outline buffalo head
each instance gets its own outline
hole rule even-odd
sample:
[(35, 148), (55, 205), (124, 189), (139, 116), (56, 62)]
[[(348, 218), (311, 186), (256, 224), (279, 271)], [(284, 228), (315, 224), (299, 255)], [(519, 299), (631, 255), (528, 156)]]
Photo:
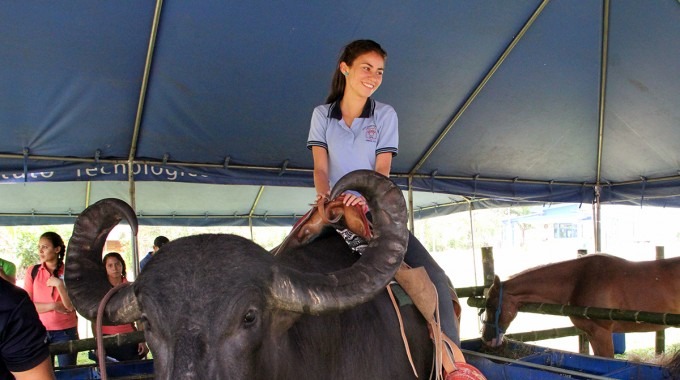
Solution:
[[(270, 357), (266, 364), (259, 364), (264, 353), (289, 349), (288, 344), (277, 341), (301, 316), (334, 313), (350, 309), (369, 300), (385, 287), (401, 264), (408, 240), (405, 203), (399, 188), (383, 176), (371, 171), (356, 171), (339, 180), (332, 193), (333, 197), (351, 188), (365, 194), (372, 212), (374, 235), (362, 257), (350, 267), (328, 273), (302, 271), (294, 264), (284, 262), (249, 240), (237, 236), (217, 234), (198, 235), (174, 240), (163, 247), (132, 285), (119, 291), (107, 304), (104, 317), (107, 323), (126, 323), (142, 319), (147, 341), (154, 355), (156, 379), (263, 379), (264, 366), (273, 367), (277, 359)], [(95, 318), (99, 302), (110, 288), (100, 258), (109, 231), (122, 220), (126, 220), (136, 234), (137, 222), (133, 210), (124, 202), (114, 199), (105, 199), (89, 207), (77, 219), (67, 252), (65, 282), (77, 310), (88, 319)]]

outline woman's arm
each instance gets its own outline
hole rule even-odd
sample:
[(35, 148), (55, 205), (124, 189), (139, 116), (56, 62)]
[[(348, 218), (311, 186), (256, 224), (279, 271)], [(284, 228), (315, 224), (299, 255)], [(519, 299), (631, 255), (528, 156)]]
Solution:
[(34, 302), (36, 309), (39, 314), (55, 310), (55, 304), (57, 303), (51, 302), (53, 303)]
[(330, 187), (328, 173), (328, 154), (326, 149), (320, 146), (312, 146), (312, 151), (314, 167), (313, 175), (314, 179), (314, 183), (317, 194), (316, 200), (319, 200), (323, 196), (328, 197), (330, 194)]
[[(391, 152), (386, 152), (384, 153), (379, 153), (376, 157), (375, 171), (387, 177), (388, 177), (391, 170), (392, 154)], [(344, 204), (350, 206), (357, 205), (366, 206), (366, 201), (362, 196), (358, 196), (352, 193), (345, 193)]]
[[(149, 351), (148, 345), (144, 342), (140, 342), (138, 345), (138, 356), (143, 357), (147, 355)], [(136, 331), (142, 331), (144, 330), (142, 321), (137, 321), (132, 324)]]
[(74, 311), (74, 307), (66, 290), (65, 287), (63, 280), (60, 279), (60, 284), (57, 288), (62, 300), (63, 306), (69, 311)]
[(55, 379), (50, 357), (47, 357), (46, 359), (35, 367), (31, 369), (26, 371), (16, 372), (11, 372), (17, 380), (51, 380)]
[(376, 156), (375, 171), (387, 177), (389, 177), (391, 169), (391, 165), (393, 154), (390, 152), (384, 152), (386, 153), (381, 153)]
[(73, 311), (72, 309), (68, 309), (60, 302), (52, 302), (46, 303), (38, 302), (34, 302), (35, 307), (38, 313), (43, 313), (51, 311), (56, 311), (60, 313), (65, 314), (69, 313)]
[(47, 286), (54, 287), (56, 288), (61, 298), (63, 306), (69, 311), (73, 311), (73, 305), (69, 297), (64, 284), (63, 280), (57, 277), (51, 276), (47, 282)]

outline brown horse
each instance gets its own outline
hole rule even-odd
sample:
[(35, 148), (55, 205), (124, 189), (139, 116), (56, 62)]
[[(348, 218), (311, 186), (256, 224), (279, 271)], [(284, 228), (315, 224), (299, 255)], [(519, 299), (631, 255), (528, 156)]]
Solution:
[[(523, 303), (545, 303), (655, 312), (680, 313), (680, 257), (662, 260), (635, 262), (604, 254), (592, 254), (580, 258), (533, 268), (520, 273), (503, 282), (496, 276), (488, 294), (484, 327), (482, 333), (482, 339), (486, 344), (494, 347), (502, 344), (503, 335), (509, 325), (517, 315), (518, 309)], [(614, 357), (612, 332), (645, 332), (663, 330), (666, 326), (654, 324), (604, 320), (595, 320), (571, 316), (570, 319), (575, 326), (586, 333), (595, 355), (606, 357)]]

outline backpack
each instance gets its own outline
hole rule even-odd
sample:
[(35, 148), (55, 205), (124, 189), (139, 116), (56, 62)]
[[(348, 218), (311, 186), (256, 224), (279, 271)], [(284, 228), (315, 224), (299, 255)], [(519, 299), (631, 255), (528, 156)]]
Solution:
[(41, 264), (37, 264), (33, 266), (31, 270), (31, 277), (34, 282), (37, 274)]

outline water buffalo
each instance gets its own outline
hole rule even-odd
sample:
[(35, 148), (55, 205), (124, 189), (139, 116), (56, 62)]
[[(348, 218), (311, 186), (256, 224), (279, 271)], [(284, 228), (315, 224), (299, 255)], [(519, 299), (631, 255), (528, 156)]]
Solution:
[[(352, 172), (338, 183), (331, 196), (335, 196), (348, 189), (359, 190), (368, 200), (373, 219), (374, 236), (364, 254), (358, 258), (335, 231), (324, 234), (308, 245), (274, 256), (249, 240), (234, 235), (206, 234), (177, 239), (165, 245), (131, 286), (123, 289), (108, 302), (104, 316), (107, 323), (126, 323), (139, 319), (143, 321), (145, 336), (153, 353), (156, 379), (246, 379), (250, 380), (299, 379), (415, 379), (414, 369), (422, 380), (429, 377), (433, 362), (432, 345), (425, 322), (412, 305), (402, 306), (403, 318), (415, 368), (409, 364), (393, 306), (384, 289), (402, 262), (408, 239), (405, 203), (400, 189), (385, 177), (370, 171)], [(96, 203), (83, 212), (76, 222), (67, 253), (65, 282), (77, 310), (88, 319), (95, 318), (98, 304), (110, 288), (101, 261), (102, 248), (110, 230), (124, 218), (136, 232), (137, 222), (133, 210), (123, 201), (108, 199)]]

